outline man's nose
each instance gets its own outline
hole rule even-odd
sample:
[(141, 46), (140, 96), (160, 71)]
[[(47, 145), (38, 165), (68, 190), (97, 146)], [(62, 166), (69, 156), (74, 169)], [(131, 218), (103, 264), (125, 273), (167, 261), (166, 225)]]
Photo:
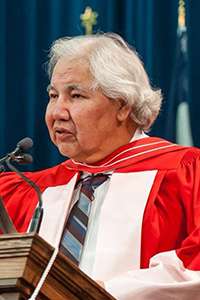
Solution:
[(61, 98), (57, 100), (54, 106), (53, 111), (53, 115), (54, 119), (59, 120), (68, 120), (70, 117), (69, 106), (68, 108), (67, 101), (64, 99)]

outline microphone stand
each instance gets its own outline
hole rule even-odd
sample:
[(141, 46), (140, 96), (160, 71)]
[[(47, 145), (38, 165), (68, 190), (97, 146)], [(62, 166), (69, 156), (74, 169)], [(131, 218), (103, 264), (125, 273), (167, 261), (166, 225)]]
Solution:
[(0, 159), (0, 172), (6, 171), (5, 170), (5, 169), (3, 165), (9, 157), (9, 154), (7, 154), (7, 155)]
[(5, 171), (5, 167), (4, 166), (0, 164), (0, 173)]
[(37, 208), (35, 210), (31, 223), (30, 228), (30, 232), (34, 232), (38, 233), (39, 231), (43, 215), (43, 204), (41, 194), (41, 192), (38, 186), (21, 172), (15, 167), (12, 165), (10, 161), (11, 159), (9, 156), (5, 161), (5, 162), (10, 170), (15, 172), (16, 173), (26, 182), (34, 189), (38, 197), (38, 201), (39, 200)]

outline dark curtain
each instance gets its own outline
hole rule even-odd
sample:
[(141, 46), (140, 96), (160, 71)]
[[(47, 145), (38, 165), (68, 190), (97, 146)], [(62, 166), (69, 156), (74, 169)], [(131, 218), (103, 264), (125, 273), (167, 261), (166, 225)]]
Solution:
[[(175, 56), (175, 50), (177, 23), (177, 14), (178, 0), (161, 1), (157, 0), (87, 0), (0, 0), (0, 108), (0, 156), (13, 149), (18, 140), (26, 136), (33, 138), (35, 145), (33, 149), (34, 163), (28, 169), (39, 169), (51, 166), (63, 160), (49, 140), (48, 134), (44, 121), (44, 116), (47, 99), (46, 88), (48, 81), (44, 66), (47, 59), (48, 50), (52, 42), (60, 36), (71, 36), (83, 34), (84, 30), (81, 26), (80, 15), (88, 5), (99, 14), (98, 23), (95, 27), (94, 31), (112, 31), (121, 34), (129, 43), (135, 47), (144, 62), (152, 83), (156, 87), (161, 87), (165, 99), (161, 113), (150, 134), (164, 136), (165, 112), (167, 105), (170, 84)], [(197, 53), (192, 40), (197, 30), (198, 26), (195, 30), (190, 32), (191, 36), (190, 40), (191, 62), (191, 73), (197, 83), (197, 74), (194, 63)], [(189, 26), (194, 27), (193, 14), (198, 14), (198, 8), (190, 8)], [(194, 90), (192, 95), (195, 104), (198, 100)], [(197, 111), (193, 107), (193, 112), (196, 117)]]
[(191, 119), (191, 123), (194, 145), (200, 147), (200, 99), (199, 95), (200, 79), (200, 39), (199, 28), (200, 20), (199, 16), (200, 6), (200, 1), (196, 0), (190, 1), (192, 0), (186, 0), (186, 6), (187, 12), (186, 19), (187, 23), (188, 39), (188, 46), (189, 68), (189, 89), (191, 106), (190, 107)]

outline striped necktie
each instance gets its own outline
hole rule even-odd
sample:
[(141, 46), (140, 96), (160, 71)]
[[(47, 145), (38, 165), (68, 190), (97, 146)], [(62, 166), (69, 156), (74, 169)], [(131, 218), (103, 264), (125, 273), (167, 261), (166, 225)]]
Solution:
[(66, 224), (61, 240), (60, 247), (60, 251), (78, 265), (80, 261), (85, 239), (87, 231), (88, 222), (92, 203), (94, 199), (94, 193), (95, 189), (108, 179), (109, 175), (105, 174), (94, 174), (84, 178), (81, 182), (81, 187), (79, 196), (78, 200), (74, 205), (71, 211)]

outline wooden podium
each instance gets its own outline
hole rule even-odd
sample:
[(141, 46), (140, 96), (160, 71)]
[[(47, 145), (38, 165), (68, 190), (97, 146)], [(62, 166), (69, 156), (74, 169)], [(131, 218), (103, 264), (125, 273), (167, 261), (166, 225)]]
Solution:
[[(30, 233), (26, 234), (6, 234), (0, 236), (0, 300), (20, 300), (27, 299), (31, 296), (53, 253), (54, 249), (36, 234)], [(45, 300), (49, 299), (56, 300), (76, 300), (80, 299), (89, 300), (114, 300), (114, 298), (85, 274), (68, 259), (63, 254), (59, 253), (36, 299), (40, 300)]]

